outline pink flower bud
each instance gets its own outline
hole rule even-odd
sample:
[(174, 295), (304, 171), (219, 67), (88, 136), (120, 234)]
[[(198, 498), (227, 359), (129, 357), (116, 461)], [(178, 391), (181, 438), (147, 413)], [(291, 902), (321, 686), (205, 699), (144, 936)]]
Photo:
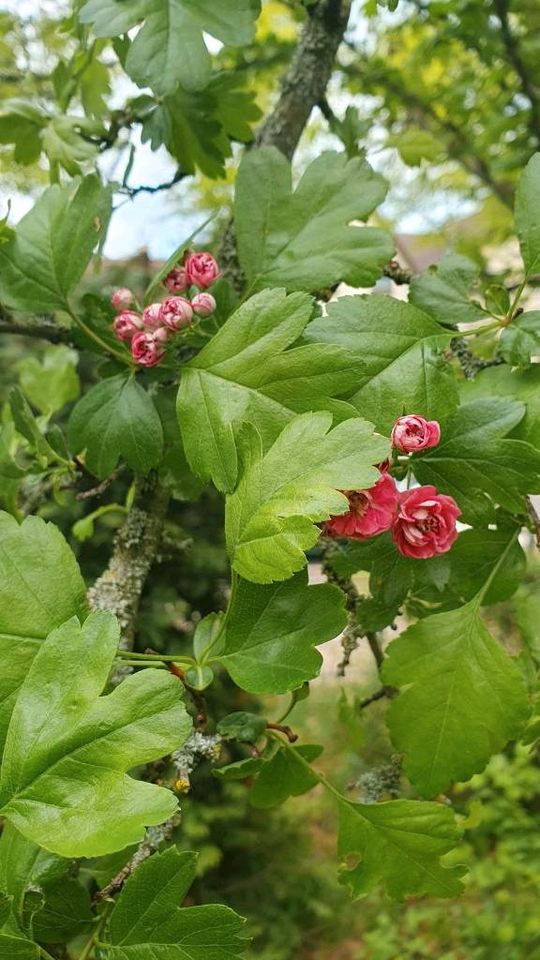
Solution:
[(219, 277), (220, 273), (218, 265), (213, 256), (207, 252), (202, 252), (198, 253), (187, 253), (184, 265), (187, 278), (190, 284), (193, 284), (203, 289), (208, 287)]
[(208, 317), (214, 313), (216, 308), (216, 302), (214, 297), (208, 293), (199, 293), (192, 298), (191, 305), (194, 313), (199, 317), (204, 318)]
[(166, 331), (160, 329), (154, 332), (149, 332), (145, 331), (137, 333), (133, 338), (131, 344), (131, 350), (133, 358), (138, 364), (147, 367), (151, 367), (159, 363), (163, 358), (166, 347)]
[(118, 339), (122, 341), (130, 341), (135, 334), (142, 330), (143, 326), (143, 322), (140, 315), (132, 311), (124, 310), (117, 315), (113, 322), (114, 331)]
[(349, 501), (349, 511), (345, 514), (331, 517), (325, 525), (325, 532), (332, 536), (341, 536), (362, 540), (388, 530), (391, 526), (396, 514), (398, 503), (398, 492), (393, 479), (388, 473), (383, 473), (374, 486), (366, 490), (352, 491), (344, 491)]
[(142, 317), (144, 328), (151, 331), (158, 329), (161, 325), (161, 320), (160, 316), (161, 310), (161, 303), (153, 303), (146, 307), (143, 312)]
[(127, 310), (134, 303), (134, 294), (127, 288), (119, 288), (113, 291), (111, 298), (111, 304), (118, 310)]
[(437, 446), (440, 440), (440, 427), (438, 421), (426, 421), (421, 415), (406, 415), (396, 420), (393, 428), (391, 437), (393, 446), (404, 453), (416, 452)]
[(177, 331), (191, 324), (193, 315), (193, 311), (190, 302), (186, 298), (180, 297), (170, 297), (165, 299), (161, 305), (160, 316), (160, 321), (167, 326), (170, 330)]
[(185, 293), (190, 284), (185, 268), (181, 266), (177, 266), (172, 269), (163, 282), (165, 287), (172, 293)]
[(400, 554), (417, 559), (425, 559), (448, 551), (458, 536), (456, 522), (461, 512), (455, 500), (450, 496), (439, 494), (434, 486), (423, 486), (406, 491), (400, 495), (397, 515), (392, 526), (392, 535)]

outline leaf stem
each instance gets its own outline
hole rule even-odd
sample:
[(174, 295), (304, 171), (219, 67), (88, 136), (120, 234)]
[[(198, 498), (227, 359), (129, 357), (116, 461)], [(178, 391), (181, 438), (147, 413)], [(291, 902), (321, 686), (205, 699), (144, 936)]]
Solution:
[(112, 903), (107, 903), (103, 911), (93, 932), (84, 946), (77, 960), (88, 960), (95, 946), (100, 943), (99, 938), (102, 931), (105, 925)]
[(40, 955), (43, 959), (44, 960), (54, 960), (54, 959), (51, 955), (45, 948), (40, 945), (39, 947)]
[(500, 568), (506, 559), (508, 554), (514, 545), (519, 535), (520, 528), (518, 527), (497, 561), (484, 584), (480, 590), (473, 599), (479, 607), (483, 599)]
[(75, 324), (106, 353), (113, 356), (131, 368), (133, 366), (132, 362), (126, 354), (109, 345), (70, 309), (68, 311), (69, 315)]
[(474, 337), (479, 336), (496, 329), (500, 329), (503, 324), (497, 320), (483, 326), (474, 328), (474, 329), (463, 331), (459, 330), (459, 337), (464, 338)]
[(528, 278), (526, 274), (524, 278), (517, 288), (514, 297), (504, 320), (502, 321), (501, 326), (505, 327), (509, 325), (514, 318), (517, 307), (525, 289)]
[(209, 655), (221, 638), (225, 630), (235, 598), (239, 580), (238, 574), (233, 569), (231, 572), (231, 589), (229, 599), (226, 610), (217, 633), (208, 646), (204, 651), (200, 664), (202, 666), (206, 665), (210, 659)]
[(165, 663), (169, 662), (180, 663), (184, 663), (190, 665), (194, 665), (196, 661), (193, 658), (179, 655), (166, 655), (147, 653), (137, 653), (126, 650), (118, 649), (116, 655), (119, 658), (125, 660), (146, 661), (152, 663), (156, 661)]

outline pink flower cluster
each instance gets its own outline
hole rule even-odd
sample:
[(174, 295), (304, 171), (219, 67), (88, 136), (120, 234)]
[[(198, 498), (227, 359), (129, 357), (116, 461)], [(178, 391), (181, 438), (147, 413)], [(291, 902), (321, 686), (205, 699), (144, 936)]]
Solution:
[(120, 311), (115, 318), (113, 326), (118, 340), (130, 342), (132, 356), (136, 363), (148, 367), (156, 366), (163, 359), (170, 334), (179, 332), (192, 324), (194, 316), (204, 318), (211, 316), (216, 308), (216, 300), (206, 289), (219, 275), (219, 267), (209, 252), (193, 253), (188, 251), (184, 256), (183, 265), (175, 267), (164, 280), (164, 285), (171, 294), (183, 293), (188, 296), (171, 295), (162, 301), (150, 304), (141, 313), (132, 308), (136, 305), (134, 294), (126, 287), (114, 291), (111, 298), (112, 305)]
[[(349, 511), (342, 515), (331, 517), (325, 525), (325, 532), (331, 536), (341, 536), (362, 540), (390, 530), (398, 551), (405, 556), (417, 559), (425, 559), (448, 551), (457, 538), (456, 521), (462, 513), (452, 496), (440, 495), (434, 486), (423, 486), (400, 492), (388, 471), (388, 463), (380, 466), (382, 476), (370, 489), (344, 492), (349, 502)], [(400, 418), (395, 422), (392, 434), (392, 443), (397, 449), (407, 453), (436, 446), (440, 439), (440, 427), (436, 421), (427, 421), (421, 416), (414, 415)]]

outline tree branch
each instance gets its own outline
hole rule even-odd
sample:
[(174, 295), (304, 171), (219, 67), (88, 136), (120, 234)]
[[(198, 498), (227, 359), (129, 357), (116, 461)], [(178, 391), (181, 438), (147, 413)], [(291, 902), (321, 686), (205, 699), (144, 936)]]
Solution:
[(495, 0), (494, 5), (497, 16), (500, 22), (502, 39), (509, 59), (521, 83), (522, 91), (530, 103), (529, 129), (536, 142), (537, 147), (540, 146), (540, 101), (537, 95), (535, 87), (521, 54), (518, 41), (511, 29), (509, 17), (509, 7), (508, 0)]
[(123, 186), (118, 192), (125, 194), (132, 198), (143, 192), (151, 194), (155, 194), (170, 189), (175, 185), (190, 175), (178, 168), (173, 177), (169, 180), (156, 185), (143, 185), (135, 187)]
[[(350, 11), (350, 0), (319, 0), (314, 5), (310, 5), (306, 12), (306, 20), (289, 66), (282, 79), (280, 93), (272, 110), (259, 128), (255, 141), (255, 146), (275, 146), (290, 160), (313, 109), (323, 98), (331, 75), (337, 51), (347, 25)], [(231, 220), (225, 231), (219, 254), (219, 260), (222, 271), (240, 292), (244, 286), (244, 279), (237, 256), (234, 226)]]
[(60, 327), (47, 318), (39, 321), (34, 321), (27, 323), (16, 321), (10, 313), (4, 306), (0, 304), (0, 333), (29, 337), (37, 339), (43, 339), (55, 344), (62, 343), (72, 344), (71, 333), (69, 329)]
[(169, 496), (160, 486), (156, 474), (152, 473), (146, 478), (136, 480), (136, 491), (133, 503), (124, 523), (116, 535), (112, 554), (107, 568), (87, 594), (92, 610), (107, 610), (115, 614), (119, 621), (121, 630), (120, 648), (128, 650), (133, 649), (136, 630), (136, 620), (141, 595), (147, 576), (159, 550)]

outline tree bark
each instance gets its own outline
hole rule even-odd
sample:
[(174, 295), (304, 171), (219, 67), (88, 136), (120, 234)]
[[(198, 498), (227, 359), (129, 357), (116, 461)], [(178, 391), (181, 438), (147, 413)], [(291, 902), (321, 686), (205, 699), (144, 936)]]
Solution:
[[(280, 93), (274, 106), (260, 127), (255, 140), (255, 146), (275, 146), (290, 160), (292, 157), (313, 109), (323, 98), (332, 73), (338, 48), (346, 28), (350, 12), (350, 0), (320, 0), (307, 8), (307, 18), (291, 61), (281, 81)], [(242, 292), (245, 282), (238, 260), (233, 220), (225, 229), (219, 253), (219, 262), (224, 275), (229, 279), (237, 291)]]

